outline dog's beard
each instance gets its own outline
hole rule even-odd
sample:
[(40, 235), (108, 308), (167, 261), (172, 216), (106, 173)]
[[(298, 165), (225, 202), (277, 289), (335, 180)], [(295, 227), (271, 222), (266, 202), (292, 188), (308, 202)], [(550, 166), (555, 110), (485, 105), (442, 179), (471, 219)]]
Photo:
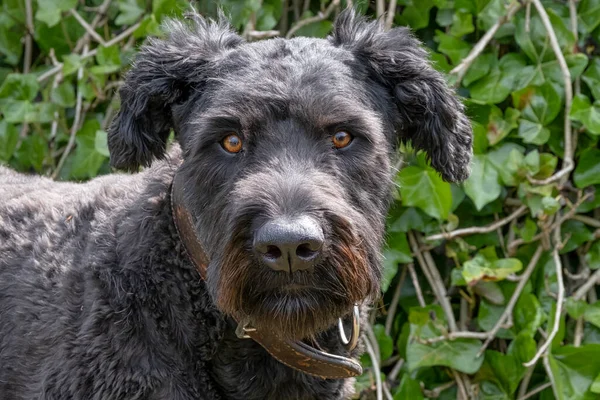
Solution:
[(314, 271), (297, 271), (292, 274), (274, 271), (257, 262), (245, 245), (249, 240), (242, 234), (236, 235), (226, 248), (219, 270), (218, 287), (216, 294), (217, 305), (220, 310), (239, 319), (248, 318), (253, 326), (259, 329), (267, 329), (285, 338), (298, 339), (308, 338), (331, 327), (339, 318), (348, 314), (355, 303), (360, 303), (373, 297), (378, 293), (379, 279), (378, 269), (368, 257), (368, 248), (351, 231), (349, 225), (342, 219), (333, 222), (333, 230), (322, 262), (315, 266)]

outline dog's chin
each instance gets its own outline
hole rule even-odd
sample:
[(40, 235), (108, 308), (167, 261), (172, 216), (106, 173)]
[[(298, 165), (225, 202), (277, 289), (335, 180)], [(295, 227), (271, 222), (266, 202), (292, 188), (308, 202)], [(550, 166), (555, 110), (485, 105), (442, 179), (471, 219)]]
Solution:
[(340, 299), (332, 300), (331, 295), (324, 291), (295, 284), (291, 284), (262, 294), (256, 299), (249, 299), (244, 307), (243, 314), (248, 316), (253, 326), (259, 330), (268, 330), (284, 338), (297, 340), (310, 338), (332, 327), (337, 323), (337, 319), (350, 313), (353, 305), (351, 301)]

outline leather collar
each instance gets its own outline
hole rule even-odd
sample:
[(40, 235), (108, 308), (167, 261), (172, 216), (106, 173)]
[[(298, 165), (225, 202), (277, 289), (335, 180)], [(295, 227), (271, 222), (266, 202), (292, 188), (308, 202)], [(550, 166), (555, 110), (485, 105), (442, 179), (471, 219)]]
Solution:
[[(250, 338), (260, 345), (275, 359), (287, 366), (304, 373), (325, 379), (337, 379), (354, 377), (362, 374), (362, 366), (354, 359), (324, 352), (306, 344), (301, 341), (293, 341), (282, 338), (274, 332), (266, 330), (259, 330), (245, 326), (237, 321), (238, 325), (237, 333), (239, 337)], [(185, 186), (178, 174), (176, 173), (171, 186), (171, 205), (173, 218), (177, 232), (188, 256), (196, 268), (201, 278), (206, 281), (208, 262), (207, 257), (196, 234), (193, 217), (189, 210), (184, 206), (183, 197)]]

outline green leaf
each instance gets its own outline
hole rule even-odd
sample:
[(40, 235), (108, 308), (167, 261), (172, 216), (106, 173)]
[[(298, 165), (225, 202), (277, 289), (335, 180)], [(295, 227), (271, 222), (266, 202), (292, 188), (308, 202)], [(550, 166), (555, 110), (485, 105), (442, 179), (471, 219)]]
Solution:
[(56, 104), (60, 106), (66, 108), (75, 106), (75, 92), (71, 83), (69, 82), (64, 82), (57, 87), (52, 89), (51, 94), (51, 100)]
[(591, 386), (600, 371), (600, 344), (588, 344), (580, 347), (575, 347), (568, 345), (553, 350), (552, 354), (548, 356), (549, 365), (555, 380), (557, 392), (559, 396), (557, 400), (576, 399), (590, 400), (597, 399), (597, 396), (591, 392)]
[(472, 83), (486, 76), (489, 72), (491, 68), (497, 64), (497, 60), (494, 54), (487, 53), (482, 55), (478, 56), (473, 63), (469, 68), (463, 79), (463, 84), (467, 87)]
[(600, 25), (600, 1), (596, 0), (581, 0), (578, 4), (577, 12), (578, 20), (578, 24), (580, 28), (586, 33), (591, 33), (594, 29)]
[(421, 388), (419, 382), (411, 378), (409, 374), (404, 374), (401, 380), (397, 391), (394, 395), (393, 400), (408, 400), (406, 399), (415, 400), (423, 400), (425, 399), (422, 393)]
[(498, 198), (502, 189), (498, 181), (498, 173), (496, 169), (488, 159), (486, 155), (475, 155), (473, 159), (471, 176), (464, 182), (464, 189), (466, 194), (474, 203), (477, 209), (480, 210), (487, 204)]
[(576, 187), (581, 188), (600, 183), (600, 150), (592, 148), (582, 152), (574, 172), (574, 180)]
[(487, 154), (488, 161), (496, 168), (503, 183), (508, 186), (516, 186), (521, 178), (520, 178), (518, 174), (524, 158), (523, 154), (525, 150), (520, 146), (513, 143), (505, 143), (500, 147), (492, 151)]
[(591, 323), (596, 326), (600, 328), (600, 302), (596, 300), (596, 302), (586, 307), (583, 316), (584, 320)]
[(405, 233), (401, 232), (389, 232), (387, 240), (387, 244), (383, 252), (384, 262), (384, 269), (382, 283), (382, 292), (386, 292), (390, 283), (396, 274), (398, 269), (398, 264), (403, 264), (412, 262), (412, 254)]
[(415, 0), (405, 7), (400, 14), (395, 17), (395, 21), (398, 25), (409, 26), (414, 30), (415, 30), (427, 27), (429, 23), (430, 10), (432, 9), (434, 4), (432, 0)]
[(517, 259), (513, 258), (509, 258), (490, 261), (480, 254), (478, 254), (473, 259), (468, 261), (463, 264), (462, 274), (467, 284), (471, 285), (479, 281), (498, 281), (503, 280), (510, 274), (520, 271), (522, 268), (522, 263)]
[(441, 31), (437, 30), (435, 37), (439, 44), (437, 50), (442, 53), (447, 55), (450, 59), (453, 65), (457, 64), (464, 58), (468, 55), (470, 51), (472, 46), (466, 42), (453, 36), (445, 34)]
[(418, 166), (410, 166), (401, 170), (398, 176), (402, 201), (405, 206), (414, 206), (419, 208), (432, 217), (442, 221), (447, 218), (452, 204), (452, 200), (450, 184), (444, 181), (435, 171), (430, 168), (422, 168)]
[(144, 11), (138, 4), (136, 0), (121, 0), (118, 2), (118, 6), (120, 13), (116, 19), (115, 24), (119, 26), (124, 25), (130, 25), (135, 23), (142, 15)]
[(4, 61), (12, 66), (16, 66), (18, 64), (22, 54), (23, 48), (20, 42), (21, 35), (19, 33), (15, 32), (8, 27), (0, 25), (0, 54), (5, 55)]
[(392, 355), (393, 351), (393, 347), (394, 345), (393, 340), (390, 336), (385, 333), (385, 327), (380, 324), (376, 324), (372, 327), (379, 346), (381, 360), (384, 361), (388, 359)]
[(407, 363), (409, 371), (413, 371), (418, 368), (432, 366), (446, 366), (467, 374), (474, 374), (481, 366), (485, 357), (476, 357), (481, 345), (480, 340), (464, 339), (458, 339), (453, 341), (443, 341), (428, 345), (415, 342), (408, 346), (407, 351)]
[(590, 388), (590, 391), (594, 393), (600, 393), (600, 372), (593, 382)]
[(453, 21), (452, 25), (450, 29), (450, 34), (457, 37), (461, 37), (470, 33), (474, 32), (473, 17), (471, 13), (459, 11), (453, 14)]
[(585, 256), (585, 260), (590, 269), (595, 270), (600, 268), (600, 241), (595, 241), (588, 252)]
[(505, 112), (505, 117), (503, 117), (501, 112), (491, 112), (488, 127), (487, 137), (491, 146), (495, 145), (502, 141), (512, 130), (518, 127), (518, 121), (520, 114), (518, 110), (511, 108), (507, 108)]
[[(484, 331), (488, 331), (492, 329), (498, 320), (501, 316), (505, 308), (504, 306), (495, 305), (488, 301), (482, 300), (480, 304), (477, 316), (477, 322), (480, 329)], [(512, 339), (514, 336), (513, 332), (504, 328), (501, 328), (496, 335), (496, 337), (506, 339)]]
[(35, 16), (36, 20), (44, 22), (51, 27), (59, 23), (61, 18), (61, 11), (67, 11), (77, 6), (77, 0), (37, 0), (38, 4), (38, 8)]
[(541, 305), (536, 296), (531, 293), (524, 293), (519, 297), (513, 313), (515, 331), (519, 333), (527, 333), (530, 335), (534, 335), (539, 327), (540, 327), (546, 318)]
[(581, 245), (585, 243), (594, 239), (593, 233), (588, 229), (586, 225), (579, 221), (573, 220), (569, 220), (562, 224), (561, 231), (562, 241), (568, 240), (560, 252), (562, 254), (564, 254), (574, 250)]
[[(586, 83), (593, 95), (596, 100), (600, 100), (600, 58), (593, 58), (591, 64), (582, 76), (582, 80)], [(598, 1), (599, 6), (598, 11), (600, 14), (600, 1)]]
[(96, 132), (100, 130), (100, 123), (94, 119), (92, 120), (86, 120), (83, 126), (77, 134), (76, 139), (77, 146), (74, 152), (73, 159), (73, 163), (71, 171), (71, 177), (77, 179), (83, 179), (92, 177), (97, 175), (98, 171), (107, 158), (96, 150)]
[(32, 74), (18, 74), (14, 73), (8, 75), (0, 87), (0, 99), (7, 98), (17, 100), (33, 101), (37, 95), (39, 88), (36, 76)]
[(577, 94), (573, 100), (572, 106), (570, 114), (570, 119), (582, 122), (589, 133), (596, 135), (600, 135), (600, 100), (591, 105), (589, 99), (585, 96), (581, 94)]
[(48, 152), (48, 147), (46, 142), (42, 136), (33, 134), (24, 138), (15, 156), (21, 169), (27, 170), (32, 168), (39, 173), (42, 172), (42, 168)]
[(566, 301), (566, 308), (567, 312), (571, 318), (577, 319), (583, 316), (588, 306), (587, 302), (580, 300), (576, 300), (572, 297), (568, 297)]
[(16, 148), (18, 141), (19, 137), (19, 133), (17, 129), (14, 125), (10, 124), (5, 120), (0, 120), (0, 161), (4, 161), (6, 162), (10, 160)]
[(103, 130), (97, 130), (95, 134), (95, 150), (106, 157), (110, 157), (110, 155), (107, 142), (107, 132)]

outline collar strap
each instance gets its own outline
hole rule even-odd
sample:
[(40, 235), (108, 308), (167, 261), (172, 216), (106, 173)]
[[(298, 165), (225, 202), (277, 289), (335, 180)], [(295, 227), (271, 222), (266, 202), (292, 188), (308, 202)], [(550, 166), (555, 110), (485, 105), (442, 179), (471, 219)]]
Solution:
[[(353, 377), (362, 374), (362, 366), (354, 359), (323, 352), (300, 341), (287, 340), (268, 330), (259, 330), (242, 325), (236, 320), (238, 324), (238, 336), (244, 338), (250, 338), (260, 345), (274, 358), (283, 364), (304, 373), (326, 379), (337, 379)], [(208, 260), (195, 231), (192, 215), (184, 205), (183, 198), (185, 186), (176, 172), (171, 188), (171, 206), (174, 223), (178, 234), (188, 256), (196, 268), (202, 280), (206, 280)]]

